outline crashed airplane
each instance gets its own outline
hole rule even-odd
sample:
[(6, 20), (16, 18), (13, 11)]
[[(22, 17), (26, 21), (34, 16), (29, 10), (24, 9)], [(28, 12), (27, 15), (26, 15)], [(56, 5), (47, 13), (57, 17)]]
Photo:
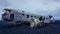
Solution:
[[(44, 24), (54, 23), (55, 21), (54, 17), (50, 15), (44, 16), (46, 15), (39, 15), (27, 13), (24, 11), (20, 11), (13, 9), (9, 9), (7, 8), (2, 10), (4, 10), (4, 13), (2, 15), (2, 20), (7, 21), (8, 21), (13, 24), (16, 25), (16, 24), (29, 23), (30, 27), (34, 27), (41, 26), (46, 25)], [(50, 19), (53, 18), (53, 20)], [(51, 23), (51, 21), (52, 21), (52, 22)]]

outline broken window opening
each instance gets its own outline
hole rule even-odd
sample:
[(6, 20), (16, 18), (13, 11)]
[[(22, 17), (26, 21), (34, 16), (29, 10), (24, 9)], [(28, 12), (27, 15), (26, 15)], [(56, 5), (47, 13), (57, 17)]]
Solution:
[(32, 15), (31, 17), (33, 17)]
[(23, 16), (25, 15), (23, 14), (22, 14)]
[(27, 18), (29, 18), (29, 15), (27, 15)]

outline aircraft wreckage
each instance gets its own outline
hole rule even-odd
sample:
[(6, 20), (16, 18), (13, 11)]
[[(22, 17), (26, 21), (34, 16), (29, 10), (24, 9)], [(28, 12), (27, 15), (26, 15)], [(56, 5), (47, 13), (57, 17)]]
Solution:
[[(29, 13), (24, 12), (26, 11), (21, 11), (13, 9), (9, 9), (7, 8), (2, 10), (4, 10), (4, 13), (2, 15), (2, 20), (7, 21), (8, 21), (13, 24), (15, 25), (15, 24), (28, 23), (29, 23), (30, 27), (34, 27), (41, 26), (46, 25), (44, 24), (54, 23), (55, 21), (54, 17), (50, 15), (44, 16), (46, 15), (41, 15)], [(50, 19), (53, 18), (53, 20)]]

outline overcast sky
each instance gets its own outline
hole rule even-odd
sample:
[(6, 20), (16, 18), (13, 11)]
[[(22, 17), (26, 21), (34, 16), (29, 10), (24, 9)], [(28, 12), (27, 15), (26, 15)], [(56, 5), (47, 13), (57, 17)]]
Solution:
[(57, 18), (59, 21), (60, 17), (60, 14), (59, 16), (60, 10), (60, 0), (0, 0), (0, 20), (1, 18), (1, 14), (3, 13), (2, 10), (4, 8), (9, 8), (18, 9), (26, 11), (33, 13), (39, 14), (37, 13), (42, 14), (48, 14), (49, 15), (50, 14), (54, 16), (56, 20)]

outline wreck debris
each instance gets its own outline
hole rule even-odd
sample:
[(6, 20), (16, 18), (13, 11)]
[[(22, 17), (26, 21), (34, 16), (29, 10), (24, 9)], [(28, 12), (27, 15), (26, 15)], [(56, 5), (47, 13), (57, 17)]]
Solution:
[[(37, 27), (37, 26), (42, 26), (45, 25), (45, 23), (49, 24), (51, 22), (51, 18), (53, 18), (53, 20), (52, 21), (54, 24), (55, 20), (54, 17), (50, 15), (47, 16), (44, 15), (44, 16), (43, 15), (36, 15), (36, 14), (28, 13), (24, 11), (18, 11), (18, 10), (14, 10), (14, 9), (4, 9), (5, 10), (5, 13), (4, 14), (2, 14), (2, 20), (9, 21), (13, 22), (13, 24), (17, 24), (17, 22), (20, 22), (18, 24), (24, 23), (24, 22), (27, 22), (28, 23), (29, 22), (30, 23), (30, 27)], [(15, 23), (14, 23), (15, 22)]]

